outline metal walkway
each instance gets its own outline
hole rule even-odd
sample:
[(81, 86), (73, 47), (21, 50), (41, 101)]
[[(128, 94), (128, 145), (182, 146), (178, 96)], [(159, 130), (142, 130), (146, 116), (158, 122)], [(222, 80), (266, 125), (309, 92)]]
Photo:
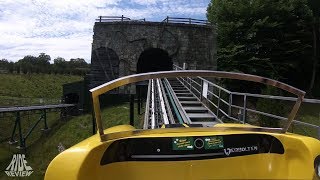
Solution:
[[(9, 144), (14, 144), (18, 142), (19, 141), (19, 146), (16, 147), (19, 149), (25, 149), (26, 147), (26, 142), (31, 133), (32, 133), (42, 120), (44, 124), (44, 126), (41, 130), (45, 132), (49, 130), (50, 128), (48, 127), (47, 120), (47, 115), (48, 111), (57, 110), (61, 110), (60, 117), (61, 118), (63, 117), (69, 108), (73, 108), (77, 105), (75, 104), (55, 104), (51, 105), (45, 105), (16, 107), (12, 107), (0, 108), (0, 115), (4, 117), (4, 114), (14, 114), (15, 118), (15, 122), (14, 125), (9, 142)], [(40, 116), (36, 122), (29, 128), (26, 134), (23, 134), (22, 129), (23, 128), (21, 122), (22, 117), (22, 113), (27, 111), (32, 112), (39, 112), (40, 110)], [(16, 140), (15, 138), (17, 132), (19, 140)]]
[(10, 107), (0, 108), (0, 113), (16, 112), (21, 111), (31, 111), (36, 110), (53, 109), (58, 109), (70, 107), (74, 107), (76, 105), (74, 104), (56, 104), (52, 105), (45, 105), (29, 106), (24, 106), (18, 107), (20, 106), (14, 107)]
[(218, 123), (222, 123), (212, 111), (197, 97), (178, 79), (157, 79), (149, 81), (146, 106), (146, 110), (144, 122), (144, 129), (150, 129), (161, 128), (163, 125), (176, 124), (199, 125), (204, 126), (212, 126)]
[(222, 123), (217, 118), (215, 114), (203, 103), (202, 103), (200, 99), (195, 96), (188, 88), (177, 79), (169, 79), (168, 83), (169, 82), (172, 94), (176, 100), (176, 105), (179, 106), (180, 114), (183, 114), (184, 120), (185, 123), (192, 124), (201, 124), (207, 126), (211, 126), (217, 123)]

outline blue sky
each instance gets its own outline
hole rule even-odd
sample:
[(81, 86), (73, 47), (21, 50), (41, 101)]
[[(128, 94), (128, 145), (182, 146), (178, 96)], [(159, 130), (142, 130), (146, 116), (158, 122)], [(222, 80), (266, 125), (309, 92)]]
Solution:
[(91, 48), (94, 21), (100, 15), (111, 15), (116, 16), (123, 15), (135, 19), (145, 18), (150, 21), (162, 21), (166, 16), (183, 17), (189, 17), (201, 19), (206, 19), (206, 9), (210, 0), (49, 0), (0, 0), (0, 59), (4, 58), (12, 61), (16, 61), (22, 58), (26, 55), (31, 55), (38, 56), (39, 53), (44, 52), (50, 55), (52, 59), (59, 56), (67, 59), (79, 57), (85, 58), (87, 62), (90, 62)]

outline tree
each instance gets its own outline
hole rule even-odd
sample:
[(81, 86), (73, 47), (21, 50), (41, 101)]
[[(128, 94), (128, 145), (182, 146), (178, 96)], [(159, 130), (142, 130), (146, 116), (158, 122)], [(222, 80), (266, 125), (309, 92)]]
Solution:
[(309, 0), (309, 5), (312, 10), (313, 14), (312, 32), (313, 36), (313, 61), (312, 74), (309, 86), (308, 92), (311, 93), (313, 89), (316, 78), (317, 70), (320, 57), (320, 1), (318, 0)]
[(14, 66), (15, 68), (14, 63), (15, 62), (9, 62), (8, 65), (8, 69), (9, 73), (13, 73), (14, 71)]
[(31, 73), (35, 72), (37, 61), (37, 57), (31, 56), (32, 55), (28, 55), (26, 56), (22, 59), (18, 61), (17, 65), (20, 66), (20, 69), (24, 74)]
[(70, 66), (76, 68), (83, 67), (87, 67), (88, 64), (86, 62), (83, 58), (77, 58), (75, 59), (70, 59), (70, 63), (69, 61)]
[(8, 67), (9, 63), (7, 59), (1, 59), (0, 62), (0, 70), (8, 70)]
[(40, 53), (38, 57), (32, 56), (33, 55), (28, 55), (24, 57), (17, 62), (16, 63), (10, 62), (9, 61), (5, 59), (1, 59), (0, 62), (0, 70), (5, 71), (12, 72), (16, 71), (17, 73), (21, 72), (25, 74), (30, 73), (50, 73), (54, 72), (55, 74), (60, 73), (67, 73), (79, 75), (83, 75), (89, 72), (89, 64), (82, 58), (78, 58), (70, 59), (70, 61), (66, 61), (63, 57), (58, 57), (53, 60), (53, 64), (50, 64), (51, 59), (50, 55), (48, 55), (44, 53)]
[(50, 64), (51, 59), (50, 55), (48, 55), (44, 53), (40, 53), (38, 57), (38, 61), (44, 64)]
[(65, 73), (68, 67), (68, 63), (66, 62), (64, 58), (60, 57), (58, 57), (54, 59), (54, 72), (57, 73)]
[(73, 74), (79, 75), (83, 75), (87, 73), (85, 72), (88, 72), (88, 67), (89, 67), (86, 61), (82, 58), (78, 58), (74, 59), (70, 59), (69, 64), (70, 72)]
[(36, 66), (37, 72), (48, 73), (48, 72), (50, 69), (50, 65), (51, 57), (48, 55), (44, 53), (40, 53), (38, 57), (37, 56)]
[(211, 0), (207, 10), (207, 16), (209, 21), (216, 25), (218, 36), (218, 69), (229, 71), (238, 71), (246, 73), (255, 74), (281, 80), (305, 89), (307, 85), (304, 76), (310, 74), (310, 70), (312, 50), (311, 46), (312, 38), (311, 30), (309, 25), (312, 19), (312, 13), (305, 0), (285, 0), (275, 1), (253, 0)]

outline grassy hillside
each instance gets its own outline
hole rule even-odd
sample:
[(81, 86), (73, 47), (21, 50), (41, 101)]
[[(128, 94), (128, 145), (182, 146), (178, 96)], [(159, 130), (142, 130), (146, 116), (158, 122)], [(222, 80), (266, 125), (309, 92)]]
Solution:
[[(27, 75), (13, 74), (0, 74), (0, 107), (7, 106), (16, 106), (51, 103), (58, 103), (62, 95), (62, 85), (66, 83), (78, 81), (84, 79), (80, 76), (59, 75), (43, 74), (31, 74)], [(7, 165), (3, 164), (7, 162), (11, 158), (13, 153), (19, 153), (16, 148), (17, 144), (9, 146), (7, 142), (12, 132), (15, 120), (15, 117), (11, 114), (7, 114), (0, 117), (0, 165), (1, 169), (5, 169)], [(38, 114), (29, 114), (25, 113), (21, 115), (22, 134), (25, 136), (38, 119), (40, 115)], [(40, 122), (33, 132), (31, 133), (26, 142), (28, 146), (32, 147), (51, 133), (45, 134), (39, 129), (43, 128), (43, 122)], [(47, 114), (47, 121), (50, 128), (57, 126), (59, 123), (59, 112), (51, 112)], [(0, 179), (8, 179), (2, 170), (3, 173), (0, 173)], [(40, 143), (38, 147), (42, 147)], [(18, 139), (17, 135), (15, 139)]]
[(21, 105), (35, 104), (44, 103), (49, 102), (47, 103), (52, 103), (56, 102), (61, 98), (62, 94), (62, 84), (83, 80), (82, 76), (66, 75), (42, 74), (29, 74), (25, 75), (19, 74), (0, 74), (0, 80), (1, 84), (0, 89), (0, 106)]
[[(51, 126), (51, 132), (45, 135), (42, 135), (40, 139), (29, 146), (26, 153), (28, 164), (32, 167), (34, 171), (32, 175), (28, 178), (22, 178), (25, 179), (33, 179), (31, 180), (43, 179), (47, 166), (54, 157), (59, 154), (58, 148), (59, 144), (63, 145), (66, 149), (76, 144), (82, 140), (92, 135), (91, 114), (87, 114), (81, 116), (75, 117), (65, 122), (60, 122)], [(129, 103), (118, 104), (118, 105), (106, 108), (102, 111), (102, 115), (104, 122), (104, 127), (110, 127), (121, 124), (129, 124)], [(11, 161), (12, 155), (17, 151), (14, 147), (9, 145), (3, 142), (0, 146), (0, 169), (5, 169)], [(135, 113), (135, 120), (136, 126), (141, 128), (142, 124), (142, 116), (140, 116)], [(4, 179), (7, 178), (5, 173), (0, 172), (0, 179)]]

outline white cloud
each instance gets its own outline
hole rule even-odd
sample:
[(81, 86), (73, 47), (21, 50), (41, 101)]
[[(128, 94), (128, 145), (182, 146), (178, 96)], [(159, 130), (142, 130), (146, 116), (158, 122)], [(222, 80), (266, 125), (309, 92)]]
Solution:
[(56, 0), (52, 1), (44, 0), (0, 0), (0, 58), (6, 58), (13, 61), (17, 61), (26, 55), (37, 55), (42, 52), (49, 54), (53, 58), (60, 56), (68, 59), (78, 57), (83, 57), (90, 63), (93, 24), (96, 18), (100, 15), (124, 15), (134, 19), (145, 18), (148, 20), (162, 20), (167, 15), (172, 16), (195, 17), (193, 16), (205, 17), (206, 6), (210, 0), (186, 0), (178, 0), (174, 1), (170, 0), (74, 0)]

